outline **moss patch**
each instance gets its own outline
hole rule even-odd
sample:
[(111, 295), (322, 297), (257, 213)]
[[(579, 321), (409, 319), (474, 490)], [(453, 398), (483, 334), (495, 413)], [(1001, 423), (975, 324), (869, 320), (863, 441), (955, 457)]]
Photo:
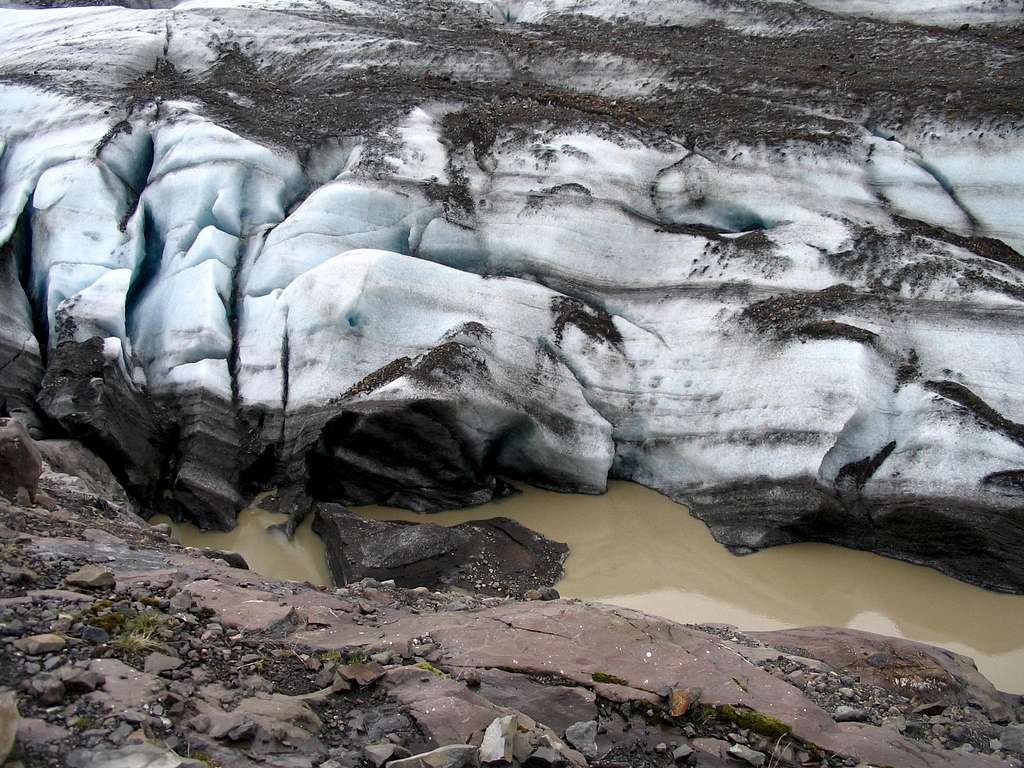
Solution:
[(414, 666), (417, 668), (423, 670), (443, 678), (449, 678), (452, 676), (429, 662), (424, 660), (419, 662)]
[(605, 672), (596, 672), (592, 674), (592, 680), (596, 683), (611, 684), (623, 686), (629, 686), (628, 682), (622, 678)]

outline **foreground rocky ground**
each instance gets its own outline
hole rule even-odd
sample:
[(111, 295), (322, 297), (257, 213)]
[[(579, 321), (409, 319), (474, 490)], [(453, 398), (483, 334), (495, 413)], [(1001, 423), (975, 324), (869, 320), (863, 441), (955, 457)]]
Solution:
[(821, 628), (748, 635), (726, 626), (684, 626), (631, 611), (571, 600), (527, 600), (399, 586), (369, 579), (334, 590), (272, 580), (227, 564), (233, 554), (181, 548), (163, 526), (148, 526), (111, 492), (117, 484), (73, 442), (44, 450), (82, 472), (83, 478), (56, 471), (48, 461), (33, 497), (24, 489), (0, 504), (0, 758), (12, 749), (6, 765), (142, 768), (222, 766), (453, 768), (482, 765), (582, 766), (1020, 766), (1024, 750), (1024, 705), (1019, 697), (998, 693), (966, 659), (933, 647), (859, 632)]

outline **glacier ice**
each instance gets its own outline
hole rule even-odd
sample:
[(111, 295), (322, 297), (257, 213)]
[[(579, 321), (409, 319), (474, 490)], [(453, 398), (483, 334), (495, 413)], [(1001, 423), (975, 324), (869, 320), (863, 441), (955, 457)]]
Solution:
[[(1021, 66), (998, 41), (957, 26), (1014, 20), (1013, 14), (982, 2), (802, 3), (533, 0), (431, 4), (192, 2), (162, 9), (0, 9), (0, 67), (18, 76), (0, 83), (0, 401), (39, 432), (62, 427), (109, 458), (138, 497), (207, 526), (228, 527), (247, 494), (278, 482), (347, 502), (377, 501), (425, 510), (487, 501), (515, 477), (558, 489), (599, 493), (610, 477), (635, 479), (688, 503), (735, 552), (810, 538), (860, 546), (944, 568), (999, 589), (1024, 590), (1021, 476), (1024, 464), (1024, 358), (1019, 354), (1024, 286), (1024, 131), (1012, 99)], [(946, 31), (887, 23), (893, 19), (949, 25)], [(981, 557), (942, 549), (969, 539)]]

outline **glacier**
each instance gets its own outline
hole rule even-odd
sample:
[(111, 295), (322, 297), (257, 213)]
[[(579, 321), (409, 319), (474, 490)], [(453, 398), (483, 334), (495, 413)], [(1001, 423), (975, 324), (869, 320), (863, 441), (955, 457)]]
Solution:
[(525, 0), (521, 2), (352, 0), (125, 2), (117, 6), (41, 1), (0, 7), (0, 405), (39, 436), (74, 436), (103, 456), (142, 507), (224, 529), (260, 489), (291, 485), (324, 500), (398, 505), (425, 512), (487, 502), (519, 480), (563, 491), (601, 493), (610, 477), (635, 480), (683, 502), (736, 554), (803, 540), (827, 541), (927, 564), (993, 589), (1024, 592), (1024, 62), (1018, 41), (1024, 10), (1013, 2), (759, 2), (755, 0)]

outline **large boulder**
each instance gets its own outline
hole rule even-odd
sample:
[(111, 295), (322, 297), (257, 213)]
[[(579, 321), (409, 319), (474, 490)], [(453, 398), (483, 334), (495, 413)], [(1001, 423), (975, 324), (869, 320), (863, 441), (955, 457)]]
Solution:
[(77, 479), (76, 484), (84, 490), (114, 503), (125, 505), (128, 500), (127, 494), (107, 464), (91, 450), (76, 440), (58, 439), (38, 440), (36, 446), (51, 471)]
[(325, 542), (329, 569), (336, 584), (346, 584), (363, 578), (394, 579), (399, 586), (456, 587), (521, 595), (531, 588), (553, 585), (561, 575), (563, 562), (568, 552), (567, 545), (550, 540), (510, 519), (498, 518), (463, 523), (450, 528), (427, 523), (384, 522), (364, 519), (337, 504), (319, 503), (312, 526)]
[(38, 449), (24, 426), (18, 421), (12, 418), (0, 418), (0, 491), (11, 497), (15, 496), (19, 488), (24, 488), (33, 496), (42, 470), (42, 458)]

